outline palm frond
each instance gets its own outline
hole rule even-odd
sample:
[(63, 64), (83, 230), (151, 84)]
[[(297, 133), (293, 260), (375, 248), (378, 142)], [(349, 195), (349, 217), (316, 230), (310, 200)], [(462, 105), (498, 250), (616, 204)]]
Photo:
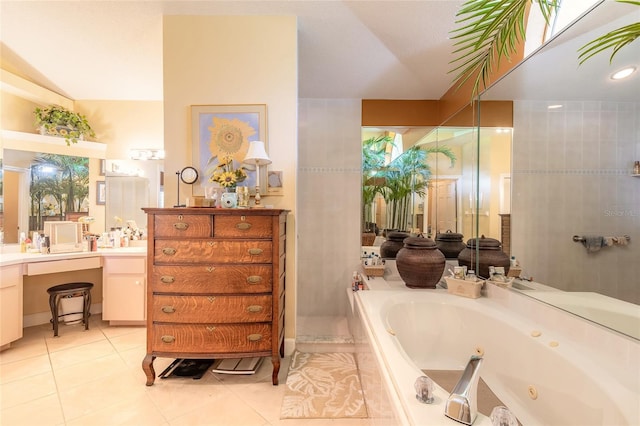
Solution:
[[(534, 0), (467, 0), (456, 14), (456, 24), (462, 25), (451, 32), (455, 48), (454, 53), (458, 55), (451, 63), (456, 65), (449, 72), (458, 72), (453, 82), (457, 89), (473, 78), (473, 83), (471, 99), (475, 98), (480, 89), (480, 84), (487, 87), (493, 71), (499, 67), (501, 58), (509, 60), (516, 51), (519, 43), (525, 39), (525, 19), (528, 6)], [(535, 2), (539, 5), (543, 16), (549, 25), (551, 15), (558, 9), (558, 0), (540, 0)]]
[[(612, 52), (610, 56), (610, 64), (615, 56), (620, 49), (636, 40), (640, 35), (640, 21), (614, 30), (590, 42), (583, 46), (578, 50), (579, 54), (579, 64), (582, 64), (593, 56), (605, 50), (612, 48)], [(639, 5), (640, 7), (640, 2), (628, 0), (618, 0), (621, 2)]]

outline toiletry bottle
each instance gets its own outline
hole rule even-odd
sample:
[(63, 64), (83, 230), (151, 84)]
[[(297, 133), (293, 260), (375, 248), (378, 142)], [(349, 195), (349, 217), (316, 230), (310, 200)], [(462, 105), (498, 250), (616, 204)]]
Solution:
[(517, 261), (515, 256), (511, 256), (510, 259), (510, 267), (517, 267)]
[(633, 174), (636, 175), (640, 175), (640, 161), (635, 161), (634, 165)]
[(468, 281), (474, 282), (476, 281), (476, 277), (475, 272), (474, 270), (469, 270), (465, 278), (465, 280), (470, 280)]
[(26, 237), (24, 232), (21, 232), (20, 235), (19, 239), (20, 247), (20, 251), (21, 253), (25, 253), (26, 251)]

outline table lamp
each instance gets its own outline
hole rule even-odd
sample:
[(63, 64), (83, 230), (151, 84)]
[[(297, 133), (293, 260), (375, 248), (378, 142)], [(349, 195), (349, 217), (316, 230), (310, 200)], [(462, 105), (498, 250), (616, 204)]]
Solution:
[(255, 207), (264, 207), (260, 205), (261, 198), (260, 195), (260, 178), (259, 174), (260, 166), (267, 165), (272, 163), (265, 150), (264, 141), (250, 141), (247, 154), (243, 161), (245, 164), (256, 164), (256, 184), (255, 203)]

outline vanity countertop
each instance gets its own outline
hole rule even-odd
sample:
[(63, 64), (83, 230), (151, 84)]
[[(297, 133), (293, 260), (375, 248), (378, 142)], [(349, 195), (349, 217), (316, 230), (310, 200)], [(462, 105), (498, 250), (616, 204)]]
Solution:
[(101, 248), (93, 252), (75, 252), (65, 253), (43, 254), (35, 252), (31, 253), (11, 252), (0, 253), (0, 266), (6, 266), (15, 264), (19, 264), (51, 261), (73, 259), (86, 258), (90, 257), (123, 256), (146, 255), (146, 246), (142, 247)]

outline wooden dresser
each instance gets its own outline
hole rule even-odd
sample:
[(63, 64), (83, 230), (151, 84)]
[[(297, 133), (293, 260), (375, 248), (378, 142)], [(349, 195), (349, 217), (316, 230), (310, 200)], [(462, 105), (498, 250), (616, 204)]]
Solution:
[(284, 355), (285, 251), (287, 210), (266, 209), (174, 208), (144, 208), (148, 216), (147, 304), (147, 352), (142, 365), (147, 378), (146, 386), (151, 386), (155, 381), (154, 359), (158, 357), (211, 359), (271, 356), (273, 366), (272, 383), (277, 386), (280, 360)]

